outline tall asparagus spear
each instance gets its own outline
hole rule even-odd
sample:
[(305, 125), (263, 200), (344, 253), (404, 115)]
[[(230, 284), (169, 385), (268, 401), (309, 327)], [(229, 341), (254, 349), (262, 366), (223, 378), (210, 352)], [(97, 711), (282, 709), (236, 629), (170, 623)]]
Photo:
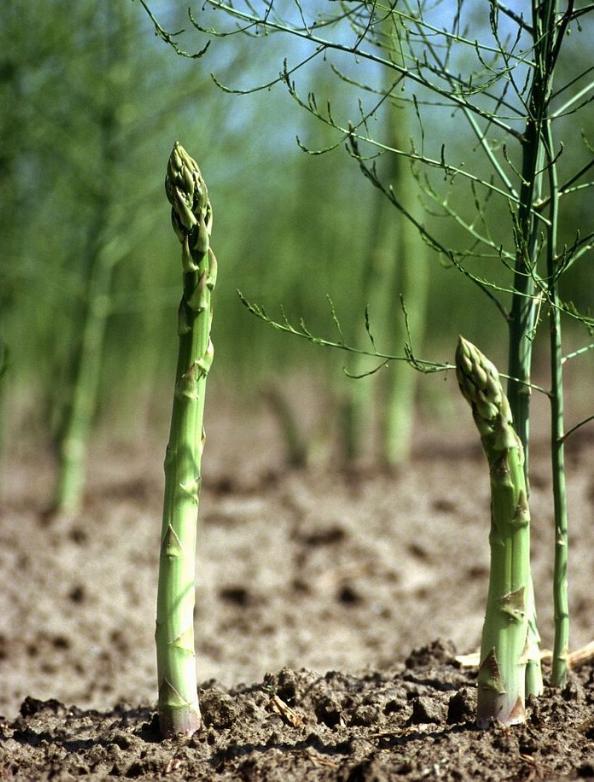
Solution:
[(212, 318), (211, 295), (216, 279), (216, 259), (209, 245), (212, 223), (212, 212), (207, 190), (198, 166), (177, 141), (170, 156), (165, 183), (167, 197), (172, 206), (172, 225), (182, 247), (183, 288), (178, 321), (179, 347), (171, 425), (165, 461), (165, 487), (157, 607), (156, 639), (159, 694), (159, 718), (163, 737), (194, 733), (200, 726), (201, 719), (198, 701), (194, 643), (193, 618), (195, 587), (196, 530), (201, 476), (201, 460), (204, 444), (203, 421), (206, 381), (213, 358), (213, 347), (210, 338)]
[(460, 389), (472, 408), (473, 415), (490, 468), (491, 498), (491, 528), (490, 535), (491, 565), (486, 614), (483, 628), (479, 674), (477, 718), (480, 725), (485, 726), (493, 719), (507, 725), (523, 722), (525, 718), (525, 703), (528, 632), (528, 615), (531, 579), (530, 568), (530, 520), (525, 479), (523, 447), (512, 425), (511, 411), (496, 368), (474, 345), (460, 337), (456, 353), (456, 372)]

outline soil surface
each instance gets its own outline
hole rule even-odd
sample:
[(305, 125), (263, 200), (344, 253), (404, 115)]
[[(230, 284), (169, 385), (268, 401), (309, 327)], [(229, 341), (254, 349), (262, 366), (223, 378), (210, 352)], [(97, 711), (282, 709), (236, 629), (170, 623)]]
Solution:
[[(478, 649), (488, 574), (489, 487), (484, 459), (469, 428), (446, 450), (424, 441), (409, 466), (393, 476), (366, 467), (346, 472), (333, 468), (287, 471), (272, 427), (262, 426), (259, 442), (231, 421), (211, 421), (199, 537), (196, 637), (204, 728), (182, 745), (158, 741), (154, 726), (155, 676), (153, 629), (162, 487), (162, 446), (94, 448), (85, 508), (73, 518), (46, 515), (53, 471), (50, 461), (24, 455), (10, 467), (3, 491), (0, 527), (0, 715), (0, 779), (36, 780), (86, 778), (290, 780), (531, 780), (594, 779), (594, 662), (577, 669), (566, 688), (531, 703), (526, 726), (481, 732), (473, 724), (476, 671), (460, 667), (454, 655)], [(567, 450), (571, 523), (571, 569), (572, 649), (594, 639), (593, 439), (576, 434)], [(533, 448), (531, 506), (533, 521), (534, 576), (543, 646), (550, 649), (552, 638), (551, 578), (553, 547), (552, 510), (547, 452)], [(237, 446), (231, 455), (222, 447), (232, 433)]]
[(212, 680), (200, 688), (204, 727), (190, 739), (180, 742), (160, 741), (152, 709), (121, 704), (103, 711), (67, 707), (56, 700), (25, 699), (15, 721), (0, 723), (0, 770), (4, 779), (67, 780), (83, 776), (102, 779), (233, 780), (339, 780), (343, 782), (381, 782), (389, 780), (533, 780), (594, 779), (594, 671), (583, 671), (559, 692), (548, 691), (531, 707), (527, 724), (508, 729), (498, 727), (484, 732), (473, 726), (475, 691), (473, 676), (458, 669), (450, 645), (438, 642), (413, 653), (396, 669), (357, 676), (339, 672), (319, 673), (284, 668), (260, 682), (227, 690)]

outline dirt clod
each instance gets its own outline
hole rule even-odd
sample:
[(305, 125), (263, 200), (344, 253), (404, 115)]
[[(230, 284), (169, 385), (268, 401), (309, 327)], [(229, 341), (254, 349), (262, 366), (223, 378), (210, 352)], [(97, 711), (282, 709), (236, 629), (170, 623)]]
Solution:
[(470, 722), (474, 719), (476, 704), (476, 695), (475, 691), (468, 687), (463, 687), (451, 696), (448, 704), (447, 719), (448, 724), (452, 724)]
[(424, 696), (420, 696), (413, 699), (412, 704), (412, 713), (410, 719), (411, 724), (441, 723), (445, 721), (446, 713), (445, 705), (438, 700)]
[(237, 709), (234, 701), (229, 695), (219, 688), (213, 686), (213, 688), (202, 690), (200, 694), (200, 706), (204, 724), (216, 728), (229, 728), (237, 717)]
[(56, 714), (64, 710), (63, 705), (58, 701), (54, 699), (40, 700), (27, 696), (21, 704), (19, 712), (21, 716), (25, 718), (33, 716), (45, 711)]
[(453, 663), (455, 660), (456, 650), (453, 644), (449, 641), (441, 639), (440, 638), (428, 645), (413, 650), (406, 659), (405, 663), (408, 668), (416, 668), (430, 665), (432, 663)]

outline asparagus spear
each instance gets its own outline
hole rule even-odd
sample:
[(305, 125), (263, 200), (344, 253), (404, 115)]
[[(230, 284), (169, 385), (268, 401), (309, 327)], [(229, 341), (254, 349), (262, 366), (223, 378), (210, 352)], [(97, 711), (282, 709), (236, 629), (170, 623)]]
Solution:
[(167, 197), (171, 204), (173, 228), (182, 246), (183, 292), (180, 304), (178, 325), (179, 347), (170, 435), (165, 460), (165, 488), (157, 605), (156, 639), (159, 694), (159, 716), (161, 733), (164, 737), (182, 734), (189, 735), (198, 730), (201, 721), (197, 693), (193, 622), (195, 595), (196, 528), (201, 476), (201, 460), (204, 444), (203, 421), (206, 381), (213, 358), (213, 347), (210, 338), (212, 318), (211, 295), (216, 279), (216, 259), (209, 245), (212, 225), (212, 212), (207, 190), (198, 166), (177, 141), (170, 156), (165, 183)]
[(474, 345), (460, 337), (456, 353), (456, 372), (460, 389), (472, 408), (473, 415), (490, 468), (491, 498), (491, 530), (490, 535), (491, 565), (486, 614), (482, 633), (481, 660), (478, 677), (478, 697), (477, 720), (484, 728), (492, 719), (507, 725), (523, 722), (525, 718), (525, 703), (528, 632), (528, 615), (531, 583), (530, 564), (530, 521), (524, 467), (523, 447), (512, 425), (511, 411), (496, 368)]

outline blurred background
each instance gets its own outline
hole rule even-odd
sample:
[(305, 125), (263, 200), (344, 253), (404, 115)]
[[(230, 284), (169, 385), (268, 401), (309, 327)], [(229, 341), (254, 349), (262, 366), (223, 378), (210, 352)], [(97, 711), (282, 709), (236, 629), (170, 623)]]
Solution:
[[(408, 458), (411, 437), (404, 432), (402, 453), (390, 455), (382, 445), (383, 407), (390, 401), (390, 367), (364, 380), (349, 380), (342, 368), (361, 374), (377, 366), (377, 359), (355, 360), (344, 352), (321, 349), (267, 327), (241, 306), (236, 289), (278, 318), (282, 306), (293, 323), (303, 317), (314, 334), (338, 339), (326, 294), (331, 297), (347, 343), (371, 348), (365, 328), (365, 306), (377, 349), (403, 356), (405, 339), (398, 277), (408, 255), (407, 301), (421, 310), (420, 322), (410, 321), (415, 353), (438, 361), (451, 360), (457, 334), (464, 333), (505, 369), (507, 329), (496, 309), (471, 283), (424, 242), (407, 237), (397, 212), (363, 176), (336, 132), (299, 107), (283, 83), (245, 95), (232, 95), (216, 87), (211, 72), (224, 84), (243, 90), (276, 80), (286, 57), (290, 65), (308, 54), (304, 44), (282, 35), (265, 41), (241, 36), (216, 41), (200, 59), (182, 58), (155, 34), (152, 23), (138, 2), (30, 1), (5, 8), (1, 35), (0, 78), (2, 145), (0, 152), (1, 227), (0, 294), (1, 337), (8, 350), (8, 366), (1, 384), (0, 432), (4, 463), (32, 452), (59, 455), (73, 418), (89, 420), (84, 440), (107, 443), (165, 442), (176, 353), (176, 310), (180, 286), (180, 250), (170, 225), (163, 185), (167, 157), (176, 138), (198, 160), (209, 188), (215, 216), (212, 243), (219, 261), (213, 340), (216, 354), (209, 393), (209, 416), (262, 413), (282, 437), (288, 462), (371, 459), (395, 462)], [(489, 179), (489, 171), (467, 123), (450, 111), (395, 103), (391, 126), (382, 108), (369, 121), (369, 136), (381, 139), (393, 134), (437, 157), (444, 143), (448, 160)], [(320, 107), (330, 100), (337, 123), (357, 118), (366, 94), (344, 76), (373, 87), (384, 77), (375, 66), (337, 55), (313, 61), (294, 75), (302, 97), (313, 91)], [(464, 230), (426, 195), (430, 183), (459, 207), (460, 214), (472, 214), (472, 195), (465, 181), (445, 182), (440, 170), (420, 194), (414, 172), (390, 171), (388, 158), (375, 161), (407, 190), (410, 206), (447, 247), (473, 247)], [(459, 402), (453, 378), (419, 376), (407, 367), (419, 427), (449, 436)], [(567, 139), (560, 167), (565, 178), (592, 156), (582, 137), (593, 139), (594, 114), (588, 110), (559, 122), (557, 137)], [(589, 408), (593, 359), (588, 355), (567, 366), (569, 422)], [(563, 277), (562, 296), (586, 311), (594, 303), (590, 254)], [(584, 234), (593, 221), (588, 196), (574, 196), (562, 212), (561, 241), (571, 241), (580, 225)], [(511, 245), (511, 219), (505, 201), (492, 197), (485, 208), (497, 241)], [(189, 27), (185, 11), (163, 1), (150, 6), (167, 31)], [(568, 74), (588, 61), (587, 34), (577, 35), (559, 71)], [(473, 271), (510, 284), (509, 270), (468, 252)], [(546, 322), (536, 338), (535, 379), (546, 385)], [(568, 320), (565, 336), (567, 352), (589, 340), (585, 329)], [(174, 39), (188, 53), (201, 49), (207, 38), (190, 30)], [(367, 422), (354, 424), (356, 403), (368, 412)], [(305, 153), (296, 140), (311, 149), (336, 147), (322, 156)], [(475, 23), (489, 30), (486, 11)]]

